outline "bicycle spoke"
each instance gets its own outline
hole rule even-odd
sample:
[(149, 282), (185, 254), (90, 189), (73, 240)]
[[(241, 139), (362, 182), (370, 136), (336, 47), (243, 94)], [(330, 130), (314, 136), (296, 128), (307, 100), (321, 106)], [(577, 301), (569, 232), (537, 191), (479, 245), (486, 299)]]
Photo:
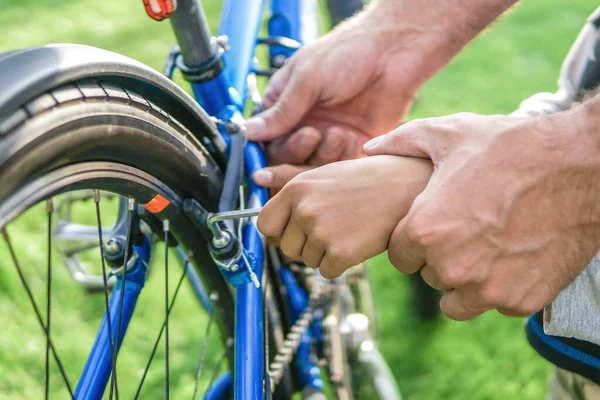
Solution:
[(52, 233), (52, 221), (53, 207), (52, 198), (47, 201), (47, 248), (48, 252), (47, 261), (47, 287), (46, 322), (46, 329), (47, 333), (46, 338), (45, 377), (45, 399), (48, 400), (49, 396), (49, 372), (50, 350), (51, 315), (51, 284), (52, 280), (51, 267), (51, 255)]
[[(141, 380), (139, 384), (135, 394), (134, 399), (138, 398), (141, 392), (142, 387), (156, 352), (166, 325), (166, 320), (164, 320), (158, 335), (156, 339), (149, 359), (147, 363)], [(183, 272), (179, 280), (177, 285), (172, 299), (170, 303), (168, 314), (172, 311), (181, 286), (184, 279), (186, 275), (186, 268), (190, 260), (186, 260), (185, 263)]]
[(168, 279), (168, 271), (169, 229), (169, 221), (164, 219), (163, 225), (165, 248), (165, 325), (165, 362), (166, 384), (166, 399), (169, 400), (169, 389), (170, 385), (169, 378), (169, 327), (168, 323), (169, 311)]
[[(132, 220), (135, 203), (135, 198), (129, 198), (128, 201), (127, 226), (127, 232), (124, 250), (124, 257), (121, 275), (121, 290), (119, 300), (119, 308), (117, 320), (115, 343), (114, 349), (116, 354), (115, 357), (115, 363), (113, 371), (114, 379), (114, 390), (116, 399), (118, 400), (119, 396), (118, 389), (117, 367), (116, 363), (118, 360), (118, 351), (120, 344), (120, 332), (123, 309), (126, 282), (127, 266), (128, 262)], [(111, 385), (110, 398), (112, 400), (113, 392), (113, 388)]]
[(59, 368), (70, 395), (73, 399), (74, 394), (65, 370), (61, 361), (57, 354), (55, 347), (43, 322), (42, 317), (33, 297), (31, 290), (25, 279), (24, 275), (15, 253), (8, 233), (4, 227), (1, 232), (4, 240), (8, 247), (10, 254), (23, 286), (26, 291), (39, 323), (46, 336), (47, 340), (56, 362)]
[[(197, 399), (197, 394), (198, 388), (204, 365), (205, 355), (211, 328), (214, 317), (214, 312), (215, 311), (211, 312), (204, 338), (203, 344), (201, 352), (199, 365), (197, 373), (195, 385), (194, 389), (193, 400)], [(211, 301), (213, 297), (211, 293)]]
[(223, 362), (226, 358), (228, 349), (230, 345), (231, 344), (227, 343), (223, 352), (219, 358), (217, 364), (216, 364), (212, 374), (211, 373), (211, 378), (206, 388), (205, 393), (207, 393), (210, 388), (214, 383), (216, 380), (221, 369), (222, 364)]
[(102, 226), (100, 208), (100, 195), (99, 190), (95, 189), (93, 193), (95, 205), (98, 233), (100, 256), (104, 289), (105, 308), (107, 320), (107, 326), (111, 355), (112, 373), (110, 382), (111, 392), (114, 385), (116, 385), (115, 377), (116, 361), (116, 353), (114, 343), (113, 341), (111, 315), (109, 304), (109, 293), (107, 275), (103, 249)]

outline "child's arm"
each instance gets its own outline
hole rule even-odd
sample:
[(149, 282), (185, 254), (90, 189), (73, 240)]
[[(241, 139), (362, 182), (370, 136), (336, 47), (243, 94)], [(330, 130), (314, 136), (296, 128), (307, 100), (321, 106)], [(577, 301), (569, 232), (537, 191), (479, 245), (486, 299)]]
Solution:
[(327, 278), (335, 278), (351, 267), (386, 250), (391, 234), (398, 223), (407, 213), (414, 199), (426, 186), (432, 171), (430, 160), (392, 156), (376, 156), (362, 159), (334, 163), (303, 173), (292, 180), (265, 206), (258, 219), (258, 229), (267, 236), (281, 238), (281, 250), (290, 257), (302, 258), (307, 265), (320, 269), (322, 275)]

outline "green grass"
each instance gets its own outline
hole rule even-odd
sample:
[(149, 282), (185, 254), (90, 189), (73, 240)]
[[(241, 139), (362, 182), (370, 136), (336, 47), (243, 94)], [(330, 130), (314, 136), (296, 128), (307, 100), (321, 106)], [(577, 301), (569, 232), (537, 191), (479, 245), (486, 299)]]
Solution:
[[(381, 344), (407, 399), (543, 399), (551, 368), (527, 346), (523, 332), (523, 321), (491, 312), (473, 321), (460, 323), (443, 319), (421, 324), (410, 311), (410, 282), (390, 266), (383, 255), (370, 264), (380, 321)], [(586, 17), (598, 4), (592, 0), (569, 2), (554, 0), (529, 0), (504, 17), (422, 89), (410, 118), (433, 116), (463, 111), (483, 113), (507, 113), (514, 109), (522, 99), (538, 91), (554, 91), (560, 64)], [(156, 23), (144, 16), (140, 0), (103, 2), (91, 0), (0, 0), (0, 51), (59, 42), (83, 43), (122, 53), (160, 70), (166, 53), (174, 41), (168, 22)], [(3, 316), (3, 333), (0, 337), (0, 397), (11, 399), (38, 398), (43, 386), (43, 357), (44, 341), (37, 323), (31, 318), (28, 304), (4, 246), (0, 246), (0, 312)], [(69, 280), (65, 270), (56, 269), (54, 335), (72, 377), (77, 375), (103, 309), (102, 296), (85, 294)], [(195, 301), (188, 292), (177, 306), (173, 319), (178, 328), (172, 335), (173, 355), (174, 399), (190, 395), (202, 333), (197, 331), (204, 317), (200, 315), (194, 320)], [(140, 301), (141, 307), (128, 335), (130, 350), (119, 364), (120, 370), (134, 378), (140, 374), (148, 349), (131, 338), (154, 338), (154, 333), (161, 323), (161, 279), (151, 279)], [(43, 305), (44, 269), (43, 208), (36, 208), (16, 224), (12, 232), (27, 267), (28, 273), (39, 302)], [(146, 398), (161, 398), (162, 355), (160, 351), (146, 390)], [(214, 31), (218, 23), (219, 1), (205, 0), (204, 5)], [(59, 376), (54, 370), (52, 383), (56, 398), (64, 398)], [(174, 268), (170, 281), (175, 282), (179, 271)]]

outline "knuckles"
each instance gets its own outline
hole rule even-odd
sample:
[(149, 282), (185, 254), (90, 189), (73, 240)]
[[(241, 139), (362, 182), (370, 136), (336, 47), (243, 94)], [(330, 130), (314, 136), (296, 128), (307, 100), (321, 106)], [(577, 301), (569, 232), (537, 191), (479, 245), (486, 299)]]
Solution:
[(506, 296), (507, 292), (505, 287), (502, 285), (488, 285), (483, 287), (479, 291), (478, 296), (480, 301), (485, 307), (489, 309), (493, 309), (497, 308), (506, 301)]
[(283, 253), (288, 257), (294, 259), (299, 259), (301, 256), (301, 249), (297, 249), (299, 248), (293, 246), (289, 243), (283, 240), (280, 244), (280, 248)]
[(534, 301), (526, 301), (516, 306), (507, 308), (508, 307), (498, 307), (498, 311), (504, 315), (516, 317), (527, 317), (532, 315), (543, 309), (545, 305), (539, 303)]
[(296, 176), (289, 181), (282, 190), (285, 194), (295, 202), (299, 201), (305, 195), (310, 191), (312, 185), (308, 179), (306, 179), (306, 175), (310, 175), (310, 171), (308, 171)]
[(294, 218), (301, 222), (305, 226), (313, 226), (319, 219), (320, 215), (320, 211), (317, 206), (306, 201), (302, 201), (296, 205), (294, 212)]
[(328, 229), (321, 224), (316, 223), (309, 234), (313, 242), (322, 248), (327, 249), (333, 246), (332, 237)]
[(543, 308), (552, 301), (547, 298), (545, 293), (541, 292), (529, 292), (524, 295), (519, 296), (517, 295), (510, 295), (506, 297), (502, 303), (497, 307), (500, 312), (505, 315), (523, 317), (529, 316), (543, 309)]
[(411, 245), (416, 245), (420, 247), (427, 247), (435, 243), (438, 235), (435, 224), (430, 223), (427, 219), (420, 217), (412, 217), (406, 227), (406, 238)]
[(462, 286), (470, 281), (471, 276), (471, 272), (469, 267), (463, 264), (451, 264), (449, 265), (445, 265), (438, 269), (438, 274), (440, 281), (444, 287), (454, 288)]
[(264, 235), (268, 237), (279, 237), (284, 232), (280, 228), (275, 226), (271, 223), (273, 216), (271, 212), (271, 208), (265, 208), (258, 217), (257, 222), (257, 229)]
[(326, 249), (328, 255), (330, 259), (334, 265), (340, 266), (344, 269), (350, 268), (353, 264), (352, 259), (353, 258), (351, 253), (352, 249), (342, 246), (338, 245), (334, 245)]

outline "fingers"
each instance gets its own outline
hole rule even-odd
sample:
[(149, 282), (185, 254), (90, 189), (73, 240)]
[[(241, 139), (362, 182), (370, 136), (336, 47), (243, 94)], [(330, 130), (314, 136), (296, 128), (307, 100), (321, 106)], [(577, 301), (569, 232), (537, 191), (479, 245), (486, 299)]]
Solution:
[(299, 225), (292, 222), (286, 228), (281, 239), (280, 245), (281, 249), (285, 255), (291, 258), (296, 259), (300, 259), (302, 256), (302, 252), (307, 239), (302, 229)]
[[(250, 140), (259, 141), (268, 141), (284, 135), (292, 131), (317, 100), (317, 88), (314, 84), (314, 80), (307, 79), (306, 74), (299, 70), (290, 72), (289, 80), (286, 75), (280, 81), (288, 80), (287, 83), (281, 84), (282, 87), (280, 95), (274, 94), (269, 96), (269, 99), (276, 97), (276, 101), (267, 109), (258, 115), (246, 121), (247, 135)], [(275, 94), (280, 90), (279, 87), (272, 89)], [(289, 65), (283, 68), (291, 68)]]
[(440, 308), (443, 314), (449, 318), (454, 320), (461, 321), (472, 319), (482, 314), (489, 309), (488, 307), (480, 306), (469, 295), (468, 289), (453, 289), (445, 291), (440, 302)]
[(293, 178), (301, 173), (313, 168), (312, 166), (304, 165), (288, 165), (288, 164), (264, 168), (255, 172), (252, 176), (253, 181), (258, 185), (271, 189), (281, 189)]
[(343, 160), (354, 159), (360, 156), (362, 152), (362, 145), (365, 139), (352, 131), (338, 126), (334, 126), (327, 128), (322, 132), (316, 128), (307, 126), (300, 129), (291, 135), (278, 138), (271, 142), (268, 149), (269, 155), (269, 160), (271, 164), (307, 164), (319, 166)]
[(435, 159), (435, 149), (436, 139), (435, 135), (428, 127), (428, 123), (422, 122), (427, 120), (418, 120), (405, 124), (386, 134), (372, 139), (363, 146), (364, 151), (368, 156), (381, 155), (393, 155)]
[(413, 273), (419, 270), (426, 262), (423, 252), (423, 248), (415, 241), (415, 237), (413, 233), (413, 228), (408, 224), (409, 218), (404, 217), (397, 226), (392, 234), (389, 244), (388, 251), (388, 256), (391, 263), (400, 271), (407, 274)]
[(331, 253), (326, 253), (323, 258), (319, 266), (319, 271), (322, 276), (327, 279), (333, 279), (337, 278), (342, 275), (345, 270), (351, 266), (341, 264), (335, 260)]
[(317, 245), (314, 241), (308, 238), (306, 242), (302, 251), (302, 258), (305, 264), (313, 268), (318, 268), (322, 261), (325, 255), (325, 251), (322, 246)]
[(307, 160), (314, 154), (317, 149), (323, 147), (321, 133), (316, 129), (312, 127), (304, 127), (290, 135), (276, 139), (270, 143), (268, 147), (269, 161), (270, 164), (307, 164)]
[(264, 206), (259, 215), (257, 221), (257, 227), (261, 233), (268, 237), (280, 237), (282, 236), (290, 218), (291, 210), (290, 204), (280, 196), (275, 196)]
[(435, 289), (440, 291), (452, 289), (453, 288), (443, 283), (437, 272), (434, 267), (426, 264), (420, 269), (420, 273), (424, 281), (431, 287)]
[(311, 165), (319, 166), (342, 160), (343, 155), (346, 149), (349, 139), (352, 139), (349, 134), (339, 127), (330, 127), (327, 131), (321, 144), (315, 154), (310, 161)]
[(364, 145), (364, 140), (361, 136), (360, 140), (359, 137), (356, 133), (352, 132), (348, 132), (347, 136), (347, 140), (346, 147), (342, 156), (342, 160), (351, 160), (359, 157), (363, 154), (362, 145)]
[(264, 108), (270, 108), (277, 100), (280, 96), (284, 89), (290, 77), (293, 72), (294, 68), (293, 62), (288, 62), (273, 75), (269, 80), (268, 85), (263, 97), (262, 101)]

